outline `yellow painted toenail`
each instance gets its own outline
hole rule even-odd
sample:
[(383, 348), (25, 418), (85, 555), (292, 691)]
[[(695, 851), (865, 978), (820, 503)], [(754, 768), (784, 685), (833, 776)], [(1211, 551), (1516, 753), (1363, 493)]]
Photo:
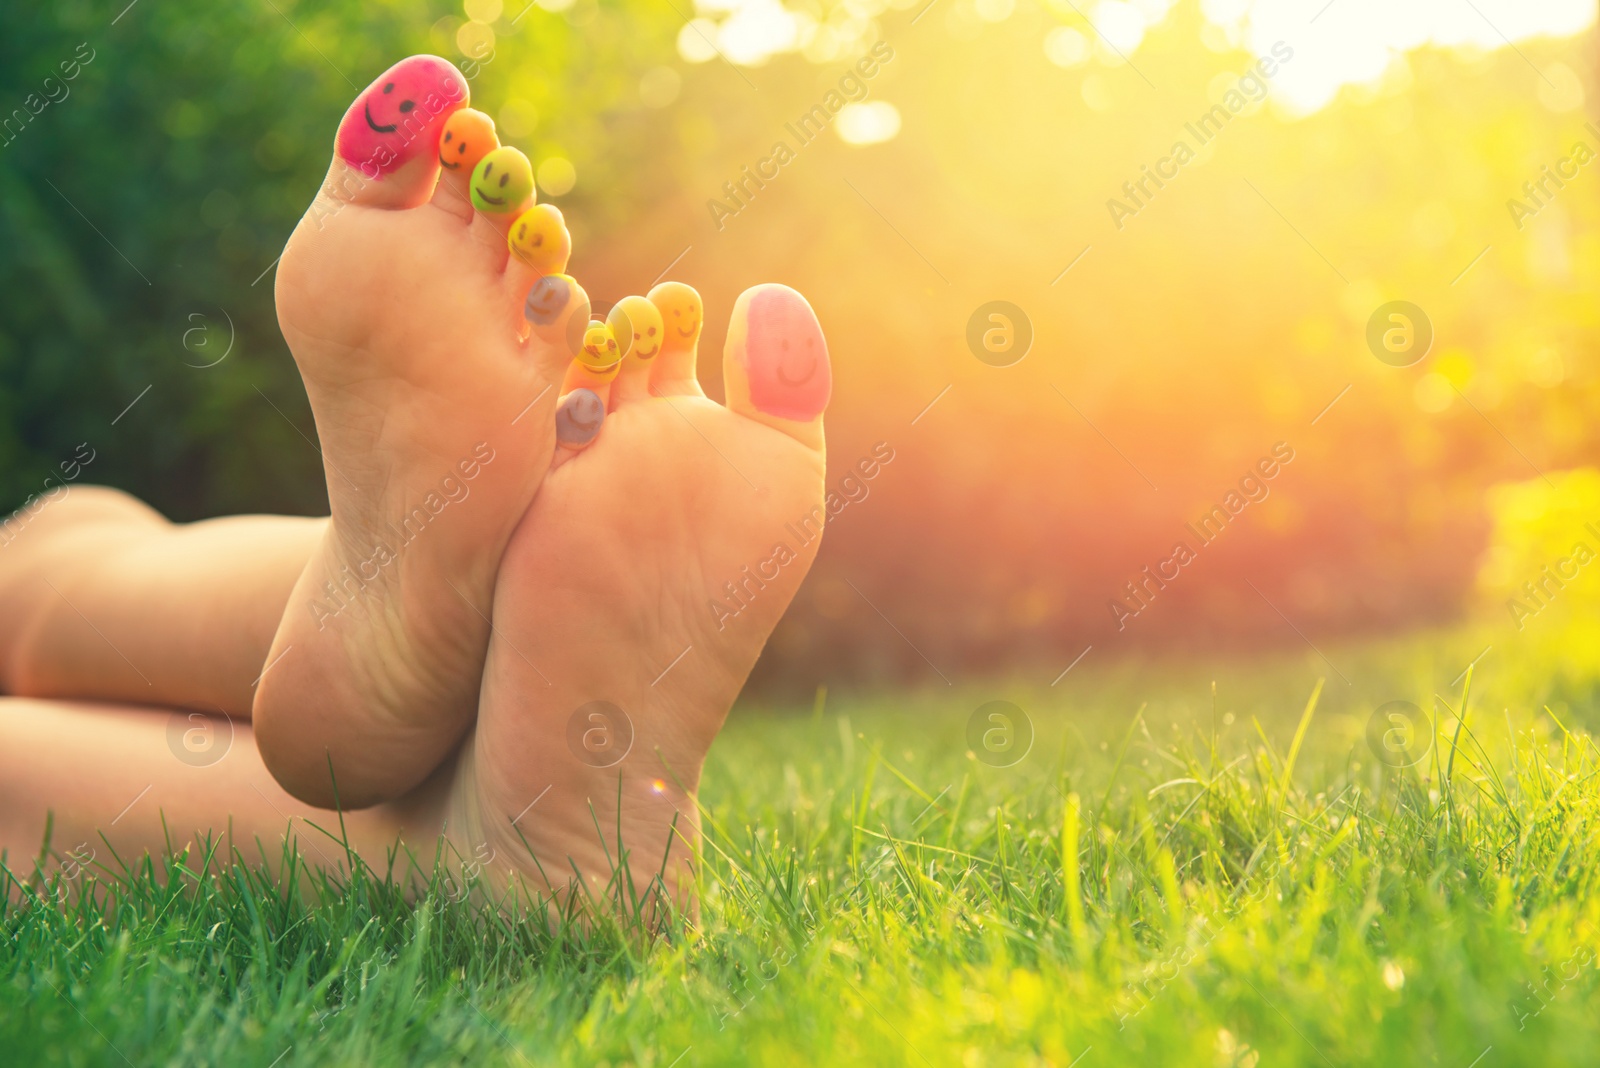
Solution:
[(570, 238), (560, 211), (553, 206), (541, 204), (520, 215), (508, 232), (508, 247), (513, 254), (542, 273), (550, 273), (562, 266), (570, 253)]
[(647, 297), (627, 296), (611, 309), (607, 321), (623, 356), (633, 358), (642, 363), (650, 361), (660, 350), (663, 340), (663, 320), (659, 310)]
[(501, 146), (491, 118), (483, 113), (469, 108), (456, 112), (445, 124), (439, 147), (439, 162), (444, 169), (470, 175), (485, 155)]
[(575, 358), (593, 376), (603, 382), (614, 378), (620, 368), (621, 352), (610, 327), (605, 323), (596, 320), (591, 322), (583, 337), (583, 343)]

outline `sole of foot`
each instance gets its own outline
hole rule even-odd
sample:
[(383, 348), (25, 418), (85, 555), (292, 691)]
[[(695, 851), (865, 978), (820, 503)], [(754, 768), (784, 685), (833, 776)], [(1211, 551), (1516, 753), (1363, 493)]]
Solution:
[(328, 176), (286, 247), (276, 273), (279, 322), (305, 383), (325, 465), (332, 515), (327, 533), (295, 588), (265, 663), (252, 710), (259, 751), (287, 791), (310, 804), (356, 808), (401, 795), (423, 781), (466, 731), (474, 715), (490, 629), (491, 597), (502, 553), (550, 466), (560, 382), (573, 358), (568, 326), (588, 319), (588, 302), (580, 287), (563, 275), (571, 244), (559, 211), (534, 206), (531, 165), (517, 149), (500, 146), (489, 117), (468, 108), (467, 83), (451, 63), (418, 55), (391, 67), (358, 96), (342, 120)]
[(566, 449), (516, 530), (504, 556), (495, 590), (495, 613), (476, 730), (462, 750), (451, 789), (452, 833), (465, 856), (494, 855), (506, 871), (520, 872), (533, 891), (562, 898), (574, 891), (625, 905), (657, 890), (677, 906), (690, 904), (699, 834), (696, 792), (706, 754), (763, 646), (815, 557), (822, 533), (825, 459), (822, 414), (831, 392), (831, 371), (821, 327), (803, 296), (781, 285), (746, 290), (733, 309), (724, 361), (727, 406), (705, 399), (694, 376), (701, 303), (690, 287), (668, 282), (650, 295), (669, 334), (654, 351), (647, 343), (630, 354), (610, 388), (609, 411), (582, 451)]

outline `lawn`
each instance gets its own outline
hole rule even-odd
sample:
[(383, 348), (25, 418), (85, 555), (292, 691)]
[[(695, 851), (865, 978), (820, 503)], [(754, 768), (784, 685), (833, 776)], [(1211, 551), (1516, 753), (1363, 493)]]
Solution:
[[(1448, 633), (1249, 659), (1081, 664), (1053, 689), (1047, 679), (852, 699), (822, 696), (808, 709), (738, 709), (707, 766), (703, 917), (652, 941), (622, 929), (509, 925), (441, 881), (415, 902), (369, 872), (287, 893), (258, 867), (192, 852), (122, 875), (86, 872), (99, 891), (62, 908), (5, 906), (0, 954), (0, 1060), (7, 1064), (139, 1065), (708, 1064), (1423, 1065), (1593, 1064), (1600, 1041), (1594, 962), (1600, 938), (1595, 831), (1594, 672), (1571, 665), (1572, 645), (1514, 639), (1502, 631)], [(968, 718), (988, 700), (1014, 701), (1035, 725), (1033, 747), (1013, 767), (968, 742)], [(1373, 711), (1390, 700), (1410, 700), (1433, 719), (1403, 750), (1404, 733), (1367, 732)], [(1468, 678), (1456, 678), (1485, 645), (1494, 645)]]

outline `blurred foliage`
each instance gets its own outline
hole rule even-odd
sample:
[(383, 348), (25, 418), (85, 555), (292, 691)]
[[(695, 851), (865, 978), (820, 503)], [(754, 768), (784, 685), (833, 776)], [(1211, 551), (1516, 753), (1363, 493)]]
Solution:
[[(643, 291), (666, 270), (703, 291), (709, 312), (701, 372), (715, 395), (725, 310), (744, 286), (776, 279), (806, 291), (829, 332), (836, 370), (830, 430), (830, 487), (882, 440), (897, 456), (835, 522), (816, 565), (755, 675), (759, 685), (809, 692), (819, 682), (866, 677), (929, 680), (1026, 662), (1054, 675), (1090, 643), (1099, 657), (1146, 644), (1296, 643), (1331, 632), (1408, 626), (1458, 615), (1469, 601), (1490, 525), (1484, 486), (1597, 462), (1600, 244), (1592, 167), (1519, 230), (1506, 203), (1587, 133), (1583, 108), (1540, 87), (1558, 66), (1594, 96), (1591, 37), (1521, 41), (1515, 51), (1418, 50), (1313, 114), (1245, 113), (1119, 231), (1105, 206), (1255, 61), (1183, 2), (1148, 32), (1128, 64), (1100, 48), (1063, 68), (1042, 47), (1061, 25), (1095, 37), (1074, 4), (945, 0), (923, 13), (865, 2), (801, 4), (851, 42), (840, 55), (780, 56), (758, 66), (683, 62), (685, 6), (579, 0), (561, 14), (518, 4), (489, 17), (493, 56), (472, 79), (474, 97), (535, 160), (570, 159), (579, 180), (559, 202), (575, 233), (574, 271), (600, 302)], [(119, 19), (81, 3), (0, 11), (0, 110), (17, 106), (85, 40), (97, 57), (0, 155), (0, 504), (16, 505), (85, 440), (98, 451), (84, 478), (126, 487), (178, 519), (242, 510), (316, 512), (325, 507), (310, 411), (272, 317), (270, 265), (321, 176), (335, 124), (351, 94), (399, 55), (425, 49), (463, 61), (460, 6), (332, 3), (136, 5)], [(818, 136), (718, 228), (708, 203), (770, 151), (878, 39), (894, 50), (866, 87), (904, 116), (899, 137), (866, 147)], [(1120, 632), (1107, 605), (1280, 440), (1297, 456), (1231, 529)], [(1390, 298), (1420, 303), (1437, 331), (1431, 355), (1410, 369), (1379, 364), (1363, 341), (1369, 315)], [(1033, 320), (1033, 350), (1012, 368), (983, 365), (965, 347), (968, 316), (995, 298), (1018, 303)], [(202, 370), (226, 335), (184, 333), (231, 319), (238, 343), (221, 365)]]
[[(455, 45), (460, 6), (412, 1), (284, 3), (138, 4), (121, 14), (83, 2), (0, 7), (0, 112), (22, 111), (0, 148), (0, 510), (15, 508), (86, 441), (95, 452), (81, 479), (126, 488), (178, 520), (242, 511), (326, 513), (326, 499), (311, 413), (275, 320), (271, 266), (324, 174), (335, 128), (351, 96), (398, 56), (433, 50), (470, 67), (474, 92), (495, 100), (515, 94), (539, 121), (533, 136), (519, 141), (538, 159), (572, 150), (596, 156), (611, 104), (634, 91), (634, 52), (666, 48), (677, 20), (644, 3), (575, 10), (560, 18), (534, 6), (518, 24), (517, 36), (473, 65)], [(585, 20), (606, 49), (579, 47), (576, 32), (549, 32), (551, 23)], [(66, 82), (60, 64), (76, 55), (92, 57)], [(614, 166), (627, 166), (631, 153), (608, 150)]]
[(1490, 616), (1521, 636), (1535, 626), (1547, 636), (1559, 634), (1574, 648), (1591, 649), (1600, 636), (1600, 545), (1600, 470), (1585, 468), (1541, 478), (1496, 486), (1487, 495), (1494, 524), (1489, 550), (1485, 555), (1478, 583)]

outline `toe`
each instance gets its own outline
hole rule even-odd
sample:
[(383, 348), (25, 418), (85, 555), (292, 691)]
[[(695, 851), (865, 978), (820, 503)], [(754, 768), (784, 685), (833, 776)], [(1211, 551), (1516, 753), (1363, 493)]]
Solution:
[(534, 186), (531, 164), (524, 153), (512, 146), (502, 146), (486, 154), (470, 175), (468, 194), (475, 212), (471, 226), (473, 239), (487, 249), (497, 265), (503, 268), (508, 258), (507, 235), (514, 221), (533, 204)]
[(538, 278), (529, 289), (523, 304), (523, 315), (531, 329), (528, 344), (530, 355), (546, 378), (553, 381), (564, 374), (581, 348), (584, 332), (589, 323), (590, 300), (576, 280), (565, 274), (551, 274)]
[(548, 275), (565, 273), (572, 248), (571, 238), (561, 212), (551, 204), (538, 204), (519, 214), (508, 230), (506, 242), (510, 255), (505, 268), (504, 283), (509, 291), (519, 295), (525, 293), (541, 278)]
[(469, 184), (473, 173), (485, 155), (501, 147), (492, 118), (482, 112), (469, 108), (462, 108), (451, 116), (444, 125), (438, 146), (437, 157), (441, 172), (431, 203), (464, 222), (470, 221), (474, 211), (469, 192)]
[(572, 391), (563, 398), (556, 412), (556, 435), (558, 444), (564, 449), (579, 451), (592, 442), (598, 434), (606, 414), (605, 402), (598, 393), (586, 388), (580, 388)]
[(385, 208), (410, 208), (425, 202), (432, 193), (439, 170), (437, 151), (441, 131), (452, 115), (466, 105), (469, 94), (466, 80), (450, 62), (435, 56), (419, 55), (403, 60), (387, 70), (356, 98), (346, 113), (338, 131), (334, 158), (312, 214), (335, 212), (346, 203)]
[(804, 443), (820, 449), (822, 442), (822, 415), (831, 395), (831, 368), (823, 333), (813, 310), (800, 293), (781, 284), (765, 284), (748, 289), (738, 298), (731, 317), (724, 355), (725, 400), (730, 409), (781, 430)]
[(648, 396), (653, 372), (662, 348), (664, 325), (660, 310), (649, 299), (639, 296), (627, 296), (620, 301), (608, 312), (607, 321), (623, 355), (622, 367), (612, 389), (610, 406), (613, 411), (619, 406)]
[(696, 372), (698, 342), (703, 322), (703, 304), (697, 291), (687, 284), (669, 281), (658, 284), (650, 291), (648, 299), (658, 308), (664, 324), (662, 348), (656, 358), (651, 378), (651, 392), (664, 396), (687, 395), (704, 396)]

